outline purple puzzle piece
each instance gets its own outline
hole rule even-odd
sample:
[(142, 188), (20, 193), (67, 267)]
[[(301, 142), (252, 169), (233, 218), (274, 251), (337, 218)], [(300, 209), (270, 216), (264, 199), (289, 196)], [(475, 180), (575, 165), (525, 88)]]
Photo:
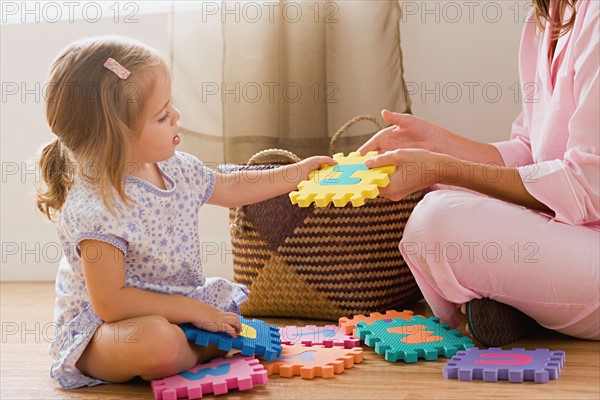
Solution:
[(204, 394), (213, 393), (217, 395), (226, 393), (231, 389), (247, 390), (252, 389), (254, 385), (267, 383), (268, 373), (255, 357), (248, 357), (238, 354), (229, 358), (218, 358), (206, 363), (197, 365), (191, 369), (180, 374), (152, 381), (151, 386), (156, 400), (174, 400), (186, 397), (190, 399), (200, 399)]
[(360, 340), (354, 336), (345, 334), (342, 329), (334, 325), (322, 326), (308, 325), (306, 326), (288, 326), (279, 328), (282, 344), (291, 345), (300, 343), (306, 346), (318, 345), (322, 345), (327, 348), (335, 346), (341, 346), (347, 349), (356, 347), (360, 347)]
[(547, 383), (549, 379), (556, 380), (564, 364), (565, 356), (565, 351), (551, 351), (547, 349), (526, 350), (522, 348), (516, 348), (509, 350), (504, 350), (500, 348), (490, 348), (486, 350), (481, 350), (477, 348), (471, 348), (458, 352), (443, 368), (443, 377), (450, 379), (458, 379), (462, 381), (470, 381), (474, 379), (482, 379), (487, 382), (495, 382), (500, 379), (516, 383), (520, 383), (527, 379), (536, 383)]

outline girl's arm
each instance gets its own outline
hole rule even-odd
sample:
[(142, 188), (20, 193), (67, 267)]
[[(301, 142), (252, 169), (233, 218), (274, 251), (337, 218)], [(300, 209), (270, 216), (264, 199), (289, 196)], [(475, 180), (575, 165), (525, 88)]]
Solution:
[(323, 165), (335, 165), (336, 163), (331, 157), (319, 156), (306, 159), (298, 163), (267, 170), (246, 170), (228, 174), (216, 174), (216, 181), (213, 193), (207, 203), (230, 208), (255, 203), (281, 195), (295, 190), (300, 182), (307, 179), (309, 172), (318, 169)]
[(100, 318), (106, 322), (114, 322), (137, 317), (152, 315), (159, 315), (164, 317), (172, 323), (181, 323), (190, 322), (199, 328), (211, 331), (223, 331), (234, 337), (241, 329), (237, 314), (228, 312), (223, 312), (216, 308), (194, 299), (183, 296), (163, 294), (147, 291), (137, 288), (125, 286), (125, 265), (123, 253), (115, 247), (102, 241), (92, 240), (84, 240), (79, 243), (83, 264), (83, 271), (92, 306)]

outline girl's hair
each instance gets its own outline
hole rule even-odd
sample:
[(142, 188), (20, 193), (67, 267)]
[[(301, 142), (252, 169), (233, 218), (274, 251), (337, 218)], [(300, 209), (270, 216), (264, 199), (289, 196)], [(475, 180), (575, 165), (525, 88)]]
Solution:
[[(86, 181), (98, 185), (102, 200), (112, 214), (114, 210), (114, 191), (127, 204), (129, 200), (124, 191), (123, 180), (126, 165), (133, 143), (143, 126), (145, 107), (158, 79), (168, 74), (168, 68), (157, 51), (133, 39), (115, 36), (105, 36), (78, 40), (62, 50), (51, 66), (46, 95), (46, 115), (49, 126), (58, 139), (43, 148), (39, 161), (42, 177), (47, 187), (45, 191), (37, 187), (37, 208), (51, 220), (56, 213), (61, 210), (76, 174)], [(127, 79), (122, 79), (103, 65), (108, 58), (112, 58), (132, 73)]]
[[(532, 0), (537, 25), (541, 31), (544, 31), (546, 21), (551, 21), (550, 8), (551, 3), (554, 3), (554, 6), (558, 7), (558, 12), (559, 20), (556, 26), (554, 26), (553, 38), (556, 39), (565, 34), (573, 27), (576, 15), (575, 4), (578, 0)], [(563, 22), (563, 18), (567, 7), (570, 7), (572, 12), (571, 16), (568, 21)]]

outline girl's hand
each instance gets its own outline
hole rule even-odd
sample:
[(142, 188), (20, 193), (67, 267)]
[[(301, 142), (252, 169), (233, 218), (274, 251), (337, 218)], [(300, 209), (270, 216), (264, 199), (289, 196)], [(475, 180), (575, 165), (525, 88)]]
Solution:
[(224, 312), (216, 308), (202, 302), (203, 306), (199, 312), (201, 316), (198, 320), (190, 322), (197, 328), (212, 332), (225, 332), (234, 338), (236, 338), (238, 333), (242, 330), (242, 326), (236, 313), (228, 312)]
[(390, 182), (388, 186), (379, 189), (380, 195), (394, 201), (398, 201), (415, 192), (426, 188), (436, 183), (442, 182), (445, 174), (453, 172), (448, 167), (453, 159), (449, 156), (420, 149), (399, 149), (372, 158), (365, 161), (365, 165), (370, 168), (394, 165), (397, 167), (396, 171), (390, 175)]
[(445, 138), (450, 132), (441, 127), (427, 121), (421, 118), (408, 114), (393, 113), (387, 110), (382, 110), (382, 116), (391, 126), (381, 130), (362, 146), (357, 150), (363, 155), (369, 151), (378, 151), (382, 153), (399, 149), (416, 148), (438, 153), (446, 153), (443, 143)]
[(337, 163), (333, 158), (326, 156), (315, 156), (303, 160), (294, 165), (298, 168), (300, 168), (300, 177), (302, 181), (308, 179), (308, 175), (311, 171), (319, 169), (326, 165), (336, 165)]

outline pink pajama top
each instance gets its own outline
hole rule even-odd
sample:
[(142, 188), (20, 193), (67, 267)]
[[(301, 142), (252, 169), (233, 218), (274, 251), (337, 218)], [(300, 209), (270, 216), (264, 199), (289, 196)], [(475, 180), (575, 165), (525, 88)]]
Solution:
[[(554, 220), (567, 224), (586, 226), (600, 231), (600, 155), (600, 83), (599, 79), (600, 61), (600, 0), (579, 0), (576, 4), (576, 18), (573, 28), (558, 40), (551, 64), (549, 58), (551, 31), (548, 24), (544, 32), (537, 30), (534, 16), (530, 15), (524, 29), (520, 47), (520, 76), (523, 99), (523, 110), (513, 124), (510, 141), (495, 143), (506, 165), (517, 167), (527, 191), (554, 212)], [(565, 20), (570, 17), (570, 11), (566, 11)]]

